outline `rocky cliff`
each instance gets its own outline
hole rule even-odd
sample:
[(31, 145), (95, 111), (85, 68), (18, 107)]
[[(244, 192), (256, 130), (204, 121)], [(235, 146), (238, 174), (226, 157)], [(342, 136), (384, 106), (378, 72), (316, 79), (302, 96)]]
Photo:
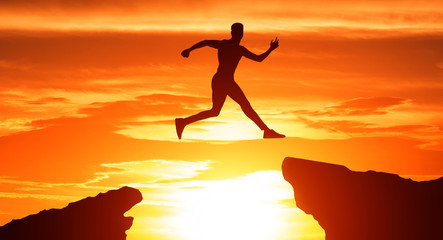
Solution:
[(27, 240), (31, 239), (36, 240), (97, 240), (101, 239), (112, 240), (119, 240), (126, 239), (126, 231), (132, 226), (133, 217), (124, 217), (123, 214), (143, 199), (139, 190), (128, 187), (124, 187), (117, 190), (112, 190), (105, 193), (101, 193), (94, 197), (89, 197), (73, 203), (62, 209), (56, 209), (44, 210), (37, 214), (28, 216), (19, 220), (14, 220), (0, 228), (0, 239), (9, 240)]
[(286, 158), (282, 165), (284, 178), (293, 186), (296, 204), (301, 209), (308, 214), (312, 214), (326, 232), (326, 240), (375, 240), (394, 240), (398, 239), (407, 240), (424, 240), (443, 239), (443, 178), (429, 181), (419, 182), (402, 178), (397, 175), (372, 171), (364, 172), (354, 172), (343, 166), (292, 158)]

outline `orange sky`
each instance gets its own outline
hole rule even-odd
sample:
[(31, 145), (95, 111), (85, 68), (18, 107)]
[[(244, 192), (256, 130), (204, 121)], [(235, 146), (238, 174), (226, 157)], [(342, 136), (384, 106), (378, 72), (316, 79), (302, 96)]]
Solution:
[[(69, 202), (125, 185), (137, 187), (143, 192), (144, 201), (130, 212), (136, 219), (127, 239), (214, 239), (212, 233), (224, 239), (324, 239), (324, 234), (315, 221), (295, 207), (290, 185), (281, 178), (280, 168), (283, 158), (289, 156), (342, 164), (353, 170), (372, 170), (389, 172), (421, 180), (443, 176), (443, 33), (441, 29), (443, 18), (441, 1), (332, 1), (231, 1), (220, 3), (213, 1), (165, 1), (164, 2), (115, 1), (7, 1), (0, 4), (0, 225), (46, 208), (63, 207)], [(261, 140), (261, 133), (232, 100), (228, 100), (219, 117), (188, 126), (181, 141), (176, 140), (173, 118), (186, 116), (211, 107), (210, 80), (216, 69), (216, 51), (208, 48), (192, 52), (189, 59), (182, 58), (179, 52), (200, 40), (229, 38), (229, 26), (236, 21), (245, 23), (245, 34), (242, 44), (256, 54), (267, 50), (271, 38), (280, 37), (280, 46), (262, 64), (243, 59), (237, 70), (236, 79), (255, 109), (271, 127), (287, 135), (287, 139)], [(218, 225), (232, 230), (220, 234)], [(256, 237), (250, 229), (264, 229)]]

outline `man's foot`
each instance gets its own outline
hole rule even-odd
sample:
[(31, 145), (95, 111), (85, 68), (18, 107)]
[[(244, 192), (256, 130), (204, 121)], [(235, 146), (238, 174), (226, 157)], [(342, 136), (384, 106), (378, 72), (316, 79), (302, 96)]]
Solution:
[(185, 126), (184, 119), (182, 118), (176, 118), (175, 121), (177, 135), (179, 139), (181, 139), (183, 130), (186, 125)]
[(266, 129), (268, 130), (264, 130), (264, 133), (263, 138), (285, 138), (285, 135), (281, 134), (278, 133), (271, 129)]

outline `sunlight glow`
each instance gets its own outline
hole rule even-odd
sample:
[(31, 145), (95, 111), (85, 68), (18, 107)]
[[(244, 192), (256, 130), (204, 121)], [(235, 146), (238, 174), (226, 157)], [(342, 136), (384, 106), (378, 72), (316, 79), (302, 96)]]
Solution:
[(278, 234), (287, 233), (282, 228), (283, 219), (286, 206), (278, 201), (292, 196), (291, 186), (287, 186), (285, 182), (279, 181), (276, 177), (281, 174), (276, 171), (249, 173), (246, 177), (230, 180), (226, 180), (202, 182), (197, 183), (202, 186), (194, 188), (187, 193), (182, 195), (183, 203), (181, 212), (178, 216), (171, 218), (171, 225), (178, 226), (178, 230), (185, 239), (193, 240), (220, 239), (240, 240), (247, 239), (282, 239)]
[(244, 120), (228, 120), (222, 123), (209, 123), (211, 120), (208, 121), (209, 124), (204, 125), (199, 127), (199, 129), (193, 128), (195, 129), (190, 128), (190, 132), (189, 134), (193, 139), (216, 140), (242, 140), (262, 138), (262, 132), (248, 119)]

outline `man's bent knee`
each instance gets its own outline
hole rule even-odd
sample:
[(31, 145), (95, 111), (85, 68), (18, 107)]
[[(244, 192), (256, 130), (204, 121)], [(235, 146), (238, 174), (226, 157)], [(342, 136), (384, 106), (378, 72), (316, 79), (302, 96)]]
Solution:
[(213, 109), (209, 110), (209, 115), (212, 117), (216, 117), (220, 114), (220, 110), (216, 109)]

